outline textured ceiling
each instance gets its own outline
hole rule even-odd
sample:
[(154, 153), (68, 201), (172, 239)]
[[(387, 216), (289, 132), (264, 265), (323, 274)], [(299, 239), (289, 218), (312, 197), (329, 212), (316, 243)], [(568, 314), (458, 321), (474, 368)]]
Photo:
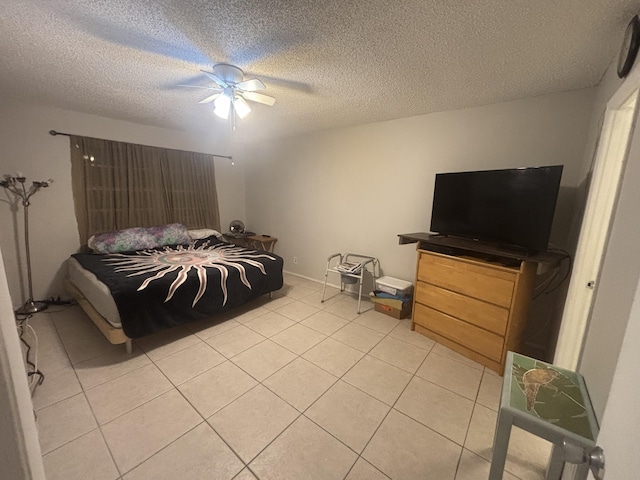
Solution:
[(201, 129), (219, 135), (229, 135), (229, 124), (212, 115), (212, 105), (198, 105), (207, 91), (177, 86), (211, 84), (199, 71), (222, 61), (244, 68), (245, 78), (258, 77), (267, 85), (266, 93), (278, 99), (273, 108), (252, 103), (253, 113), (237, 123), (236, 140), (243, 141), (481, 105), (596, 85), (618, 49), (628, 20), (640, 9), (640, 0), (400, 0), (396, 1), (294, 0), (213, 1), (205, 0), (4, 0), (0, 9), (0, 100), (17, 99), (146, 124), (186, 130)]

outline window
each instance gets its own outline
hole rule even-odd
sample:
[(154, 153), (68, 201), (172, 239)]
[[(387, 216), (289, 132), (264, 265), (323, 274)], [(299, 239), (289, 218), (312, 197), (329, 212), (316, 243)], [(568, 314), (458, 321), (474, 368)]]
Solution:
[(71, 151), (73, 194), (81, 244), (85, 244), (90, 236), (97, 233), (138, 226), (151, 226), (177, 222), (185, 224), (189, 228), (211, 228), (219, 230), (219, 214), (215, 184), (214, 156), (210, 155), (71, 135)]

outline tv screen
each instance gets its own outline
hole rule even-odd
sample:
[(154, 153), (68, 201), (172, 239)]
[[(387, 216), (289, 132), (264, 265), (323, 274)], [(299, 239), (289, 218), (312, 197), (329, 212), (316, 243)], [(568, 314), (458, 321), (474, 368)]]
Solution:
[(431, 231), (439, 234), (457, 236), (496, 243), (501, 246), (526, 250), (532, 252), (547, 251), (563, 166), (546, 166), (524, 168), (436, 174), (431, 223)]

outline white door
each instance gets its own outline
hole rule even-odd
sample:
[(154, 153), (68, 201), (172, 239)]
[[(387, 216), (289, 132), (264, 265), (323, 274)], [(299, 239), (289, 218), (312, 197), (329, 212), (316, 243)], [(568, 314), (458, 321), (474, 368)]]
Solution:
[(602, 130), (578, 244), (554, 359), (554, 364), (572, 370), (577, 370), (584, 343), (585, 334), (593, 303), (593, 296), (597, 289), (602, 263), (606, 249), (622, 176), (627, 157), (636, 114), (638, 90), (636, 89), (619, 102), (615, 97), (609, 102)]

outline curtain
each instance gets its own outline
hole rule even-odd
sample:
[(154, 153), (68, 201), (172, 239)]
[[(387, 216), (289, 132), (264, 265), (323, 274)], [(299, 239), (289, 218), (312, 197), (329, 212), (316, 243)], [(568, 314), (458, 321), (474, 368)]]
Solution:
[(97, 233), (139, 226), (145, 227), (170, 223), (183, 223), (189, 228), (207, 228), (220, 229), (219, 214), (215, 182), (214, 159), (211, 155), (71, 135), (72, 188), (81, 244), (85, 245), (90, 236)]

